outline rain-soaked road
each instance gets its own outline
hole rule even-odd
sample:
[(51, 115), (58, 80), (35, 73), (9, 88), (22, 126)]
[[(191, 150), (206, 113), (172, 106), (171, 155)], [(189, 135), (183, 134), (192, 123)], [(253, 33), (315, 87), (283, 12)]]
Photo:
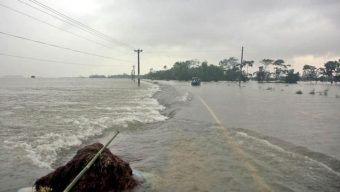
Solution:
[[(163, 82), (162, 91), (156, 95), (159, 101), (168, 108), (163, 112), (172, 118), (164, 122), (148, 125), (143, 129), (136, 128), (123, 133), (111, 149), (131, 162), (132, 167), (142, 172), (147, 181), (139, 189), (150, 191), (340, 191), (339, 161), (336, 157), (338, 148), (332, 148), (339, 145), (338, 141), (333, 139), (339, 135), (336, 117), (325, 117), (322, 112), (305, 110), (301, 113), (301, 107), (308, 107), (310, 102), (314, 102), (314, 108), (319, 109), (315, 104), (322, 102), (322, 106), (329, 106), (328, 112), (337, 112), (340, 107), (335, 98), (327, 97), (311, 98), (307, 95), (303, 98), (298, 98), (294, 91), (295, 87), (277, 87), (277, 93), (255, 85), (239, 88), (236, 84), (224, 83), (214, 83), (204, 84), (200, 87), (192, 87), (186, 83), (170, 82)], [(327, 121), (327, 128), (318, 131), (318, 124), (314, 122), (305, 122), (304, 112), (317, 117), (320, 122)], [(318, 137), (323, 145), (319, 146), (313, 137)], [(339, 88), (331, 88), (335, 93)]]

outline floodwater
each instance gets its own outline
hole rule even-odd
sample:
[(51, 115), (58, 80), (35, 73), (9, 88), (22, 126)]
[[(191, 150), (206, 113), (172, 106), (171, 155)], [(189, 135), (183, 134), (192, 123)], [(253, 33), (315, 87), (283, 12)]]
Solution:
[(35, 180), (68, 160), (80, 147), (116, 130), (126, 128), (136, 123), (141, 124), (167, 120), (167, 117), (160, 114), (163, 107), (152, 96), (160, 87), (150, 84), (144, 84), (138, 90), (133, 82), (126, 80), (67, 78), (59, 79), (0, 79), (0, 137), (1, 141), (0, 168), (0, 191), (15, 191), (19, 187), (32, 185)]
[[(149, 83), (142, 81), (142, 87), (137, 90), (135, 84), (128, 80), (58, 79), (29, 79), (17, 82), (1, 80), (0, 99), (1, 152), (1, 170), (0, 191), (12, 191), (24, 186), (31, 186), (35, 179), (47, 173), (57, 166), (61, 165), (71, 158), (79, 147), (97, 141), (106, 142), (116, 129), (122, 131), (109, 147), (111, 151), (129, 162), (133, 169), (138, 170), (146, 180), (135, 191), (340, 191), (340, 120), (338, 116), (340, 109), (340, 86), (334, 85), (301, 83), (297, 85), (247, 83), (240, 88), (236, 83), (224, 82), (202, 83), (201, 87), (191, 87), (188, 82), (155, 82)], [(295, 94), (297, 90), (302, 90), (302, 95)], [(308, 94), (314, 89), (315, 95)]]

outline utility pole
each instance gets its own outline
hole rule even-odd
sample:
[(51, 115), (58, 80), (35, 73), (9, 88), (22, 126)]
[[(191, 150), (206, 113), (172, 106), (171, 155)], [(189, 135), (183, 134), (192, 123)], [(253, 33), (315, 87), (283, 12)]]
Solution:
[(133, 65), (133, 79), (135, 83), (135, 65)]
[(133, 68), (131, 73), (132, 79), (134, 82), (135, 80), (135, 65), (133, 65)]
[(139, 57), (140, 53), (141, 52), (144, 50), (138, 49), (133, 51), (137, 52), (138, 66), (138, 86), (140, 86), (140, 55)]
[(241, 87), (241, 83), (242, 73), (243, 57), (243, 49), (244, 49), (242, 45), (241, 56), (240, 70), (239, 83), (239, 87)]

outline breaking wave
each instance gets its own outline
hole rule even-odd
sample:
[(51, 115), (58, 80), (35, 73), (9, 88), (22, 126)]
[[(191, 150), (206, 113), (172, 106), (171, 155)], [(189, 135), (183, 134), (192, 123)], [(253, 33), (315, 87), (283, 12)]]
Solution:
[[(75, 146), (79, 146), (90, 137), (102, 135), (106, 129), (127, 128), (130, 124), (137, 123), (143, 124), (148, 123), (152, 123), (166, 120), (168, 118), (160, 113), (165, 109), (153, 96), (156, 92), (160, 90), (158, 85), (146, 83), (146, 88), (137, 90), (133, 89), (127, 90), (125, 88), (120, 91), (119, 87), (115, 90), (121, 95), (114, 95), (109, 93), (108, 95), (100, 95), (100, 98), (105, 99), (100, 102), (91, 101), (83, 95), (78, 99), (84, 101), (84, 105), (65, 105), (66, 101), (61, 105), (45, 106), (44, 110), (32, 114), (34, 121), (29, 122), (32, 124), (17, 128), (20, 132), (16, 135), (12, 135), (5, 139), (3, 143), (8, 150), (17, 151), (17, 156), (24, 157), (37, 166), (51, 169), (52, 164), (57, 160), (59, 151), (69, 149)], [(18, 125), (12, 124), (8, 130), (11, 130)], [(18, 110), (12, 113), (18, 115)]]

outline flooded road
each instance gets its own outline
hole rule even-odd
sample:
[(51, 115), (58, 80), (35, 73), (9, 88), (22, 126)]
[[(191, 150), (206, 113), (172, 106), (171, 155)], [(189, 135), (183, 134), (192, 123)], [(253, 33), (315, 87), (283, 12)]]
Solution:
[[(95, 142), (106, 143), (115, 131), (119, 130), (120, 134), (109, 146), (110, 150), (130, 163), (131, 167), (140, 173), (145, 181), (134, 191), (288, 191), (309, 191), (340, 191), (340, 120), (338, 116), (340, 105), (340, 86), (304, 84), (293, 85), (248, 83), (240, 88), (237, 83), (223, 82), (202, 83), (201, 87), (193, 87), (187, 82), (142, 82), (142, 87), (138, 90), (134, 83), (128, 80), (49, 79), (38, 79), (33, 81), (23, 81), (4, 84), (2, 88), (1, 135), (3, 139), (2, 143), (0, 191), (15, 191), (20, 188), (32, 185), (35, 180), (71, 159), (80, 147)], [(295, 94), (299, 89), (305, 94), (299, 95)], [(314, 88), (316, 95), (308, 94)]]
[[(314, 108), (319, 110), (309, 111), (299, 107), (310, 104), (313, 99), (312, 95), (296, 95), (295, 91), (302, 88), (282, 85), (275, 85), (278, 93), (263, 87), (254, 87), (258, 84), (252, 84), (240, 89), (236, 84), (228, 83), (214, 83), (204, 84), (200, 87), (191, 87), (188, 83), (168, 82), (161, 82), (172, 86), (162, 86), (162, 91), (156, 95), (161, 103), (167, 107), (165, 112), (172, 117), (165, 122), (149, 125), (143, 130), (135, 130), (130, 133), (124, 132), (113, 146), (111, 150), (125, 157), (135, 169), (142, 171), (147, 181), (140, 189), (148, 191), (340, 191), (340, 165), (337, 152), (339, 144), (337, 139), (339, 121), (335, 115), (324, 119), (324, 113), (338, 112), (340, 102), (335, 96), (340, 87), (329, 87), (329, 96), (314, 95)], [(323, 130), (317, 130), (317, 120), (328, 122)], [(311, 113), (310, 118), (295, 114)], [(326, 111), (315, 104), (322, 102), (319, 106), (329, 107)], [(312, 118), (317, 113), (320, 118)], [(278, 102), (272, 103), (275, 97)], [(257, 93), (251, 93), (257, 88)], [(285, 107), (289, 111), (282, 111)], [(323, 143), (319, 147), (316, 143)], [(267, 103), (263, 108), (263, 103)]]

